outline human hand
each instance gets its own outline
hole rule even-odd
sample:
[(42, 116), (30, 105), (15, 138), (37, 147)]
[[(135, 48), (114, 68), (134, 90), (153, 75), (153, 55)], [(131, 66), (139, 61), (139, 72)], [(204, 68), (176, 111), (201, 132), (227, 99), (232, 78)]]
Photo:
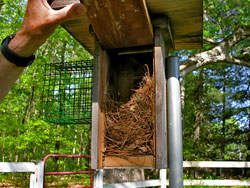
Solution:
[(87, 10), (87, 6), (82, 3), (77, 3), (69, 5), (59, 10), (53, 10), (48, 3), (47, 0), (28, 0), (27, 8), (24, 19), (21, 29), (17, 32), (16, 36), (11, 40), (8, 47), (18, 54), (18, 55), (28, 57), (32, 55), (47, 39), (54, 31), (58, 25), (65, 21), (72, 19), (85, 14)]

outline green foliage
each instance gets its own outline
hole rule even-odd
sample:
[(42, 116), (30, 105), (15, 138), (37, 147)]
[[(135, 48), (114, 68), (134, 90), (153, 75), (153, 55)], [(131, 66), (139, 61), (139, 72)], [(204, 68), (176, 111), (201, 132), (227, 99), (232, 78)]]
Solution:
[[(185, 119), (184, 138), (184, 160), (215, 160), (219, 159), (230, 160), (247, 160), (248, 141), (249, 135), (245, 133), (249, 128), (248, 109), (249, 111), (249, 90), (246, 90), (249, 85), (249, 69), (244, 67), (221, 64), (219, 65), (207, 66), (202, 69), (203, 73), (202, 75), (203, 79), (202, 84), (203, 88), (202, 93), (198, 91), (199, 83), (199, 76), (198, 74), (201, 70), (188, 75), (185, 80), (185, 102), (184, 115)], [(197, 120), (197, 114), (202, 114), (202, 119), (199, 125), (200, 126), (199, 139), (199, 145), (196, 145), (194, 139)], [(201, 108), (199, 108), (199, 103), (198, 99), (202, 94)]]
[[(215, 160), (219, 159), (230, 160), (250, 160), (250, 126), (249, 122), (250, 112), (250, 95), (249, 68), (223, 64), (205, 66), (186, 76), (185, 81), (185, 97), (183, 113), (184, 117), (184, 160)], [(42, 160), (48, 153), (73, 154), (89, 154), (90, 150), (89, 141), (89, 125), (67, 125), (61, 126), (45, 122), (39, 118), (44, 77), (45, 63), (52, 62), (61, 62), (67, 60), (86, 60), (94, 58), (89, 53), (61, 27), (58, 27), (54, 33), (37, 52), (35, 62), (29, 67), (25, 69), (24, 73), (12, 88), (10, 92), (0, 107), (0, 161), (21, 161)], [(204, 0), (204, 37), (213, 39), (215, 43), (204, 42), (204, 48), (200, 50), (177, 51), (172, 54), (180, 56), (182, 62), (190, 56), (212, 48), (233, 32), (235, 28), (239, 26), (250, 25), (249, 12), (249, 0), (224, 1), (220, 0)], [(17, 32), (21, 25), (24, 14), (26, 0), (0, 0), (0, 40), (13, 33)], [(57, 170), (61, 171), (68, 170), (82, 170), (88, 167), (89, 161), (73, 159), (49, 159), (47, 163), (47, 171)], [(241, 41), (234, 46), (230, 55), (239, 57), (243, 57), (243, 51), (250, 46), (250, 40), (248, 38)], [(145, 175), (150, 178), (155, 177), (157, 173), (149, 170)], [(210, 171), (203, 174), (204, 178), (215, 178)], [(185, 177), (190, 178), (194, 177), (191, 171), (186, 171)], [(0, 183), (10, 178), (4, 175), (0, 177)], [(69, 179), (62, 179), (61, 182), (65, 187)], [(56, 181), (57, 177), (51, 177), (51, 181)]]
[[(89, 154), (90, 151), (88, 134), (90, 125), (70, 125), (60, 126), (43, 121), (40, 117), (40, 113), (41, 99), (44, 76), (44, 68), (45, 63), (79, 60), (93, 58), (88, 52), (61, 27), (58, 27), (54, 33), (36, 53), (36, 59), (32, 65), (25, 69), (23, 74), (12, 88), (6, 98), (0, 106), (0, 160), (6, 162), (11, 161), (15, 161), (19, 162), (23, 161), (42, 160), (46, 155), (51, 153), (68, 154)], [(5, 4), (0, 8), (0, 41), (8, 35), (17, 32), (21, 25), (23, 19), (25, 8), (25, 1), (17, 0), (0, 1)], [(66, 160), (54, 160), (48, 161), (48, 166), (47, 170), (51, 171), (58, 170), (60, 171), (69, 170), (73, 171), (86, 169), (90, 162), (86, 160), (78, 160), (72, 161)], [(0, 176), (4, 181), (10, 177)]]

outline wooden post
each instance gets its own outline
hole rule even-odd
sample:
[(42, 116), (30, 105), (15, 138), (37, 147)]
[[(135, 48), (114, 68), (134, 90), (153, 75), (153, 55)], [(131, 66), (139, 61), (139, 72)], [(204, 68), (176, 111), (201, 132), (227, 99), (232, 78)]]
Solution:
[(102, 169), (103, 167), (103, 163), (102, 165), (103, 160), (104, 138), (104, 113), (103, 109), (104, 101), (104, 94), (106, 93), (107, 87), (107, 73), (109, 64), (109, 60), (107, 52), (104, 50), (102, 48), (98, 41), (96, 39), (94, 58), (93, 83), (92, 109), (92, 127), (91, 150), (91, 168), (96, 169)]
[(159, 28), (155, 28), (154, 31), (155, 40), (154, 49), (154, 64), (155, 86), (155, 93), (156, 91), (155, 100), (155, 113), (156, 135), (156, 168), (159, 169), (166, 169), (167, 167), (167, 129), (166, 124), (167, 126), (166, 115), (167, 115), (166, 110), (166, 85), (165, 66), (165, 62), (166, 50), (165, 43), (163, 38), (161, 29)]

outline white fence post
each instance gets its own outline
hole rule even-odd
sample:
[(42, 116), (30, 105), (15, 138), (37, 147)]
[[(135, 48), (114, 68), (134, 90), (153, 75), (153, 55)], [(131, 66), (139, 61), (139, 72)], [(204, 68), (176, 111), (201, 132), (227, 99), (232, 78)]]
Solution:
[(44, 163), (45, 162), (41, 161), (37, 164), (36, 178), (37, 186), (35, 187), (39, 188), (43, 188), (44, 186)]
[[(8, 172), (12, 173), (17, 172), (23, 173), (21, 172), (27, 172), (31, 173), (30, 176), (30, 188), (43, 188), (44, 180), (44, 163), (43, 161), (40, 161), (36, 162), (0, 162), (0, 172)], [(36, 163), (38, 164), (35, 164)]]
[(30, 176), (30, 184), (29, 188), (36, 188), (36, 174), (35, 173), (31, 173)]
[(161, 188), (166, 188), (167, 173), (167, 170), (165, 169), (160, 169), (160, 176), (161, 184)]
[(103, 169), (98, 169), (94, 174), (94, 188), (103, 188)]

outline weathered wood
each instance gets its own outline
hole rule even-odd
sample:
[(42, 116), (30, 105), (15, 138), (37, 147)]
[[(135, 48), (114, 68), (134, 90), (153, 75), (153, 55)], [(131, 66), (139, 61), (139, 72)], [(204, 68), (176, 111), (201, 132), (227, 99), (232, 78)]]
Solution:
[(104, 117), (105, 119), (104, 110), (104, 99), (105, 95), (107, 92), (107, 77), (109, 66), (109, 58), (107, 52), (104, 50), (102, 50), (100, 59), (99, 80), (99, 88), (100, 86), (99, 95), (99, 136), (99, 149), (98, 153), (99, 157), (98, 161), (99, 163), (98, 165), (99, 169), (103, 168), (103, 160), (104, 154), (103, 156), (104, 146), (104, 138), (105, 134), (104, 129)]
[(156, 168), (159, 169), (163, 169), (167, 168), (167, 144), (166, 113), (166, 86), (165, 65), (165, 58), (166, 54), (165, 53), (166, 49), (165, 48), (165, 43), (163, 39), (162, 33), (160, 28), (155, 28), (154, 32), (155, 36), (154, 58), (154, 64), (155, 86), (155, 111), (156, 133)]
[(106, 82), (108, 66), (109, 62), (108, 55), (106, 51), (102, 49), (102, 48), (98, 41), (96, 41), (94, 65), (93, 76), (93, 86), (92, 107), (92, 129), (91, 150), (91, 168), (96, 169), (102, 169), (103, 167), (102, 160), (103, 162), (103, 152), (102, 152), (104, 148), (104, 114), (103, 110), (104, 98), (104, 93), (106, 92), (107, 86)]
[(136, 0), (138, 1), (130, 0), (115, 1), (113, 0), (91, 0), (87, 14), (87, 15), (95, 33), (102, 46), (109, 49), (112, 48), (120, 48), (134, 46), (139, 46), (153, 44), (153, 35), (152, 28), (146, 5), (144, 0)]
[[(154, 18), (157, 14), (168, 18), (171, 24), (174, 44), (176, 50), (185, 49), (201, 48), (202, 44), (203, 20), (202, 21), (203, 9), (202, 0), (146, 0), (140, 0), (136, 1), (132, 0), (122, 0), (118, 1), (110, 0), (88, 0), (89, 4), (89, 14), (95, 17), (95, 12), (92, 10), (96, 10), (96, 19), (93, 18), (91, 22), (95, 22), (98, 23), (97, 19), (102, 11), (110, 16), (108, 17), (104, 17), (102, 21), (98, 27), (100, 28), (99, 35), (104, 35), (100, 37), (112, 36), (110, 43), (116, 44), (116, 41), (120, 41), (124, 40), (124, 36), (116, 35), (120, 28), (125, 28), (124, 32), (130, 35), (129, 36), (128, 41), (134, 39), (136, 43), (140, 43), (146, 40), (142, 38), (148, 30), (150, 26), (147, 27), (148, 29), (142, 32), (143, 28), (141, 26), (146, 27), (145, 22), (140, 24), (141, 19), (149, 20), (149, 15)], [(91, 53), (93, 54), (94, 50), (94, 40), (93, 36), (89, 34), (89, 28), (90, 22), (85, 15), (74, 20), (64, 23), (63, 27)], [(72, 3), (79, 2), (79, 0), (52, 0), (50, 1), (52, 8), (58, 9)], [(128, 2), (133, 2), (132, 7), (133, 11), (127, 11), (113, 5), (124, 3), (128, 8)], [(103, 2), (110, 2), (107, 7), (99, 6)], [(98, 2), (99, 7), (102, 7), (102, 9), (97, 10), (96, 6), (93, 2)], [(129, 45), (124, 43), (119, 46), (117, 42), (118, 48)], [(110, 24), (112, 23), (116, 25), (111, 25), (115, 30), (110, 31)], [(141, 10), (145, 9), (143, 16), (142, 11), (138, 12), (137, 6)], [(124, 14), (124, 20), (118, 18)], [(145, 7), (147, 2), (148, 12)], [(134, 11), (134, 14), (129, 13)], [(94, 31), (97, 31), (96, 27)], [(132, 38), (137, 37), (139, 38)]]
[(116, 52), (118, 55), (124, 55), (133, 54), (144, 53), (148, 53), (153, 51), (153, 46), (151, 45), (147, 46), (145, 46), (135, 47), (125, 48), (117, 49)]
[(98, 138), (99, 126), (98, 128), (99, 122), (98, 124), (99, 120), (99, 73), (100, 55), (101, 47), (99, 43), (97, 41), (94, 55), (95, 59), (94, 59), (93, 78), (93, 86), (92, 91), (93, 89), (92, 100), (92, 128), (91, 135), (92, 133), (91, 140), (91, 168), (93, 169), (97, 169), (98, 167)]
[(175, 51), (175, 47), (174, 40), (172, 32), (171, 25), (169, 19), (168, 19), (165, 17), (158, 17), (154, 19), (153, 19), (152, 23), (153, 27), (156, 27), (161, 29), (163, 38), (166, 44), (171, 44), (171, 46), (169, 46), (169, 50), (174, 51)]
[(153, 168), (155, 164), (155, 161), (154, 156), (149, 155), (147, 156), (140, 156), (122, 157), (124, 158), (116, 157), (105, 157), (104, 162), (104, 167), (134, 167)]
[(174, 0), (176, 1), (170, 0), (146, 0), (148, 8), (150, 14), (155, 14), (167, 17), (170, 21), (173, 33), (175, 48), (177, 50), (183, 49), (187, 49), (202, 48), (203, 22), (203, 0)]

